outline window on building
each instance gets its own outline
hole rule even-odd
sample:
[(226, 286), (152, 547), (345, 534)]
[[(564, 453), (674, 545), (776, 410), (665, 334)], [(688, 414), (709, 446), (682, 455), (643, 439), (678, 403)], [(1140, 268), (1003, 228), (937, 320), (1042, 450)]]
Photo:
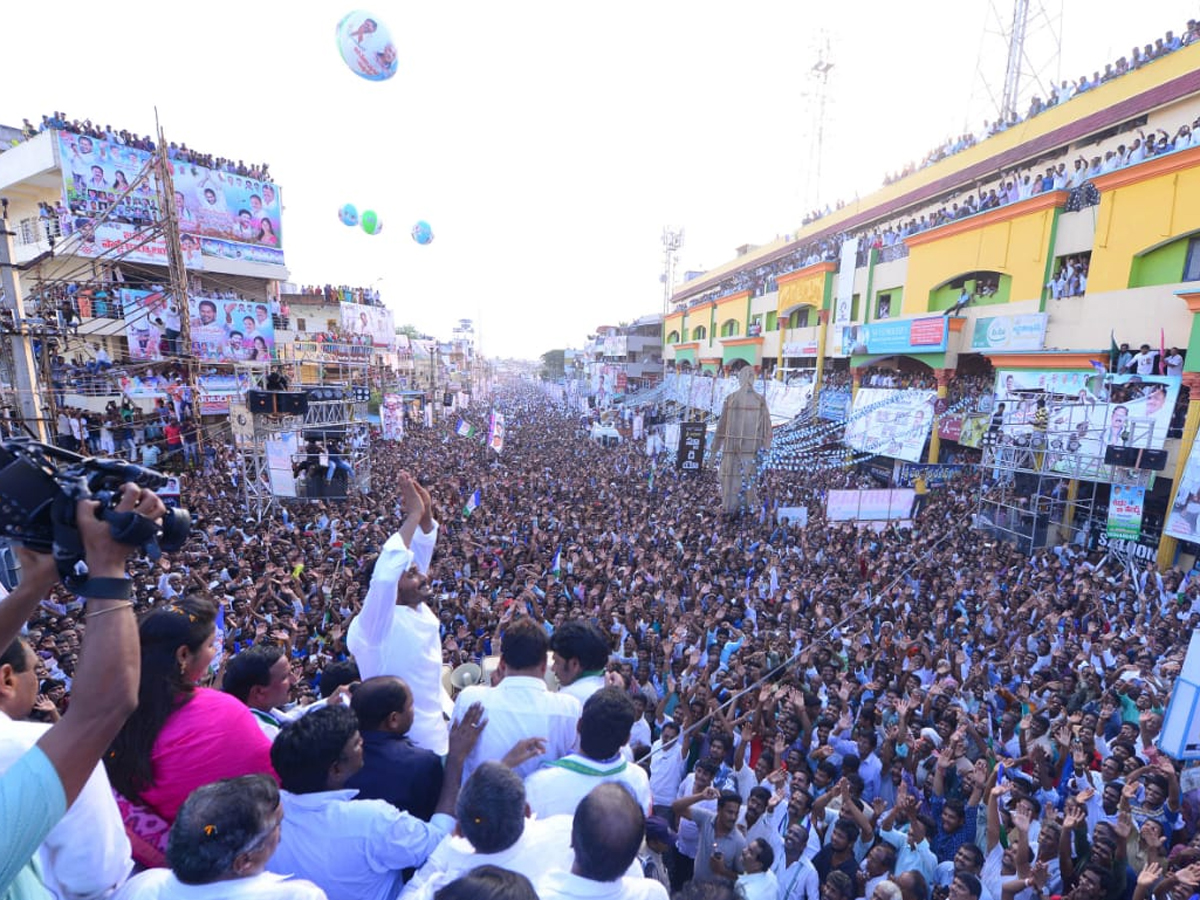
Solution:
[(809, 327), (809, 323), (811, 308), (806, 306), (793, 311), (789, 316), (787, 320), (787, 328), (805, 328)]
[(692, 336), (693, 340), (704, 340), (707, 336), (707, 332), (705, 327), (701, 325), (702, 326), (697, 326), (693, 329)]
[(765, 324), (766, 331), (776, 331), (778, 327), (777, 313), (772, 311), (766, 313)]
[(1186, 282), (1195, 281), (1200, 281), (1200, 237), (1192, 237), (1188, 242), (1185, 266), (1182, 280)]
[(740, 332), (740, 324), (737, 320), (729, 319), (724, 322), (721, 327), (721, 337), (730, 337), (737, 336)]
[(886, 319), (891, 317), (892, 311), (892, 297), (891, 293), (882, 293), (877, 296), (877, 302), (876, 319)]

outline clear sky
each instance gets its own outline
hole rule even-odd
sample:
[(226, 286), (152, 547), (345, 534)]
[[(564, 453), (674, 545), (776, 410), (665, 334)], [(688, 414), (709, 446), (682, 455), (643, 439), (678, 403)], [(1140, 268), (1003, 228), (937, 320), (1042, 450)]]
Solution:
[[(268, 161), (284, 196), (284, 251), (294, 282), (377, 284), (397, 319), (447, 338), (459, 317), (476, 319), (488, 355), (534, 357), (552, 347), (579, 346), (594, 328), (662, 310), (662, 226), (686, 228), (680, 270), (712, 267), (730, 259), (739, 244), (764, 242), (799, 226), (811, 160), (814, 50), (828, 39), (832, 58), (821, 200), (867, 195), (892, 171), (951, 134), (978, 127), (988, 114), (985, 88), (975, 74), (981, 59), (996, 92), (1004, 74), (999, 39), (985, 33), (992, 5), (986, 0), (918, 0), (821, 4), (791, 0), (617, 0), (601, 5), (545, 0), (470, 0), (366, 6), (390, 28), (399, 51), (399, 72), (390, 82), (372, 83), (352, 75), (335, 51), (334, 27), (346, 8), (314, 0), (213, 0), (134, 7), (68, 0), (41, 3), (0, 0), (5, 86), (0, 92), (0, 122), (14, 126), (52, 111), (149, 134), (156, 109), (169, 138), (218, 156)], [(1074, 78), (1184, 25), (1196, 11), (1192, 0), (1045, 0), (1062, 35), (1061, 72)], [(341, 226), (335, 212), (346, 201), (378, 212), (386, 227), (375, 237)], [(1052, 59), (1052, 31), (1034, 26), (1030, 41), (1032, 64), (1040, 69)], [(413, 243), (408, 231), (418, 218), (430, 221), (437, 237), (428, 248)]]

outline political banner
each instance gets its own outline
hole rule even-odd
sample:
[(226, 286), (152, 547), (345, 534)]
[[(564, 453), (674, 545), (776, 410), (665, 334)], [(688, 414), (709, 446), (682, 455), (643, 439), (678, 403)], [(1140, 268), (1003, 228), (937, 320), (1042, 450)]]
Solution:
[(1030, 379), (1017, 379), (1012, 372), (1002, 372), (997, 376), (1004, 402), (1002, 433), (1015, 446), (1027, 446), (1037, 439), (1034, 423), (1040, 401), (1044, 401), (1048, 414), (1045, 440), (1051, 470), (1079, 477), (1103, 477), (1105, 472), (1102, 461), (1107, 448), (1131, 448), (1161, 450), (1167, 437), (1180, 387), (1180, 376), (1128, 375), (1065, 373), (1076, 377), (1056, 378), (1057, 373), (1041, 373), (1048, 376), (1041, 389), (1022, 389), (1021, 384), (1030, 384)]
[(840, 254), (840, 265), (836, 284), (833, 323), (836, 327), (847, 325), (852, 321), (853, 290), (859, 238), (853, 237), (843, 241)]
[(903, 463), (899, 466), (895, 484), (900, 487), (913, 487), (918, 476), (923, 476), (928, 487), (939, 487), (947, 485), (967, 475), (970, 470), (969, 466), (954, 464), (933, 464)]
[(827, 495), (826, 517), (830, 521), (877, 521), (908, 520), (916, 493), (911, 489), (876, 489), (872, 490), (830, 490)]
[(1103, 379), (1094, 369), (1083, 371), (1035, 370), (1001, 370), (997, 372), (995, 394), (997, 400), (1010, 405), (1023, 399), (1031, 392), (1040, 392), (1062, 396), (1077, 395), (1082, 391), (1091, 391), (1091, 385)]
[(1109, 537), (1136, 541), (1140, 535), (1144, 509), (1145, 488), (1141, 486), (1111, 484), (1106, 533)]
[(382, 438), (388, 441), (401, 441), (404, 436), (404, 406), (403, 399), (399, 394), (389, 393), (383, 396), (380, 408), (380, 414)]
[(703, 467), (707, 428), (704, 423), (686, 422), (680, 424), (678, 446), (676, 461), (676, 469), (689, 474), (698, 474)]
[(198, 377), (199, 394), (199, 414), (204, 415), (222, 415), (229, 414), (231, 410), (231, 403), (242, 396), (251, 387), (249, 377), (245, 374), (231, 374), (225, 375), (215, 374)]
[[(59, 130), (56, 135), (66, 208), (64, 234), (79, 234), (80, 244), (72, 251), (81, 256), (94, 257), (118, 247), (131, 248), (125, 258), (131, 262), (166, 264), (165, 239), (144, 240), (140, 232), (162, 216), (157, 202), (157, 181), (153, 173), (134, 189), (130, 189), (152, 158), (152, 153), (89, 136)], [(282, 266), (281, 194), (277, 184), (173, 159), (171, 163), (179, 228), (183, 236), (185, 265), (204, 269), (203, 257), (242, 259)], [(205, 247), (205, 238), (220, 242)]]
[(219, 297), (197, 296), (189, 297), (190, 323), (193, 356), (205, 362), (267, 362), (271, 360), (275, 345), (274, 329), (269, 303), (240, 299), (224, 299)]
[(852, 393), (850, 389), (841, 389), (824, 387), (818, 395), (817, 410), (817, 418), (840, 422), (845, 421), (849, 416), (852, 400)]
[(269, 439), (264, 442), (267, 459), (269, 481), (273, 495), (281, 497), (296, 497), (296, 490), (293, 459), (298, 453), (298, 442), (296, 433), (287, 433), (276, 439)]
[(505, 419), (503, 414), (498, 412), (493, 412), (490, 417), (488, 437), (488, 444), (493, 450), (499, 454), (503, 451), (505, 432)]
[(936, 392), (932, 390), (918, 390), (861, 388), (855, 397), (850, 418), (845, 428), (843, 443), (861, 453), (872, 453), (913, 462), (919, 461), (931, 430)]
[(1193, 542), (1200, 541), (1200, 441), (1194, 441), (1177, 488), (1174, 504), (1168, 514), (1164, 529), (1165, 533), (1174, 537)]
[(340, 325), (343, 333), (366, 336), (370, 338), (372, 345), (380, 347), (393, 347), (396, 340), (393, 313), (384, 307), (344, 302), (340, 304)]
[(1020, 350), (1042, 350), (1044, 346), (1048, 315), (1044, 313), (1022, 315), (987, 317), (976, 319), (972, 336), (972, 351), (993, 350), (1015, 351)]

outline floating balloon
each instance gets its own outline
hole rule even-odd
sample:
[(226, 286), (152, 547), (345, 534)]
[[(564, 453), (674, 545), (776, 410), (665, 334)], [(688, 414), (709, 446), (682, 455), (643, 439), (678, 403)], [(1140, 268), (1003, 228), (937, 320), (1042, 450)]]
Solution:
[(422, 220), (413, 225), (411, 233), (413, 238), (418, 244), (427, 245), (431, 243), (434, 237), (432, 229), (428, 222)]
[(362, 212), (361, 221), (361, 227), (367, 234), (376, 235), (380, 233), (382, 229), (382, 223), (376, 213), (372, 210), (366, 210)]
[(339, 219), (344, 225), (353, 227), (359, 223), (359, 216), (356, 207), (352, 204), (347, 203), (339, 209)]
[(355, 10), (342, 18), (337, 26), (336, 34), (340, 54), (343, 60), (353, 72), (363, 78), (374, 81), (386, 80), (395, 75), (398, 66), (397, 53), (388, 30), (378, 17), (362, 10)]

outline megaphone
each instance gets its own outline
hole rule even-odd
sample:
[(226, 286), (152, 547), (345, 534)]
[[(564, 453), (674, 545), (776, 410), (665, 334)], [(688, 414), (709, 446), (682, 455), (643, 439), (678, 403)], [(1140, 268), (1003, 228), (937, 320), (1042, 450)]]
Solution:
[(472, 662), (467, 662), (454, 669), (450, 676), (450, 683), (456, 690), (460, 691), (464, 688), (478, 684), (482, 681), (483, 674), (480, 666)]

